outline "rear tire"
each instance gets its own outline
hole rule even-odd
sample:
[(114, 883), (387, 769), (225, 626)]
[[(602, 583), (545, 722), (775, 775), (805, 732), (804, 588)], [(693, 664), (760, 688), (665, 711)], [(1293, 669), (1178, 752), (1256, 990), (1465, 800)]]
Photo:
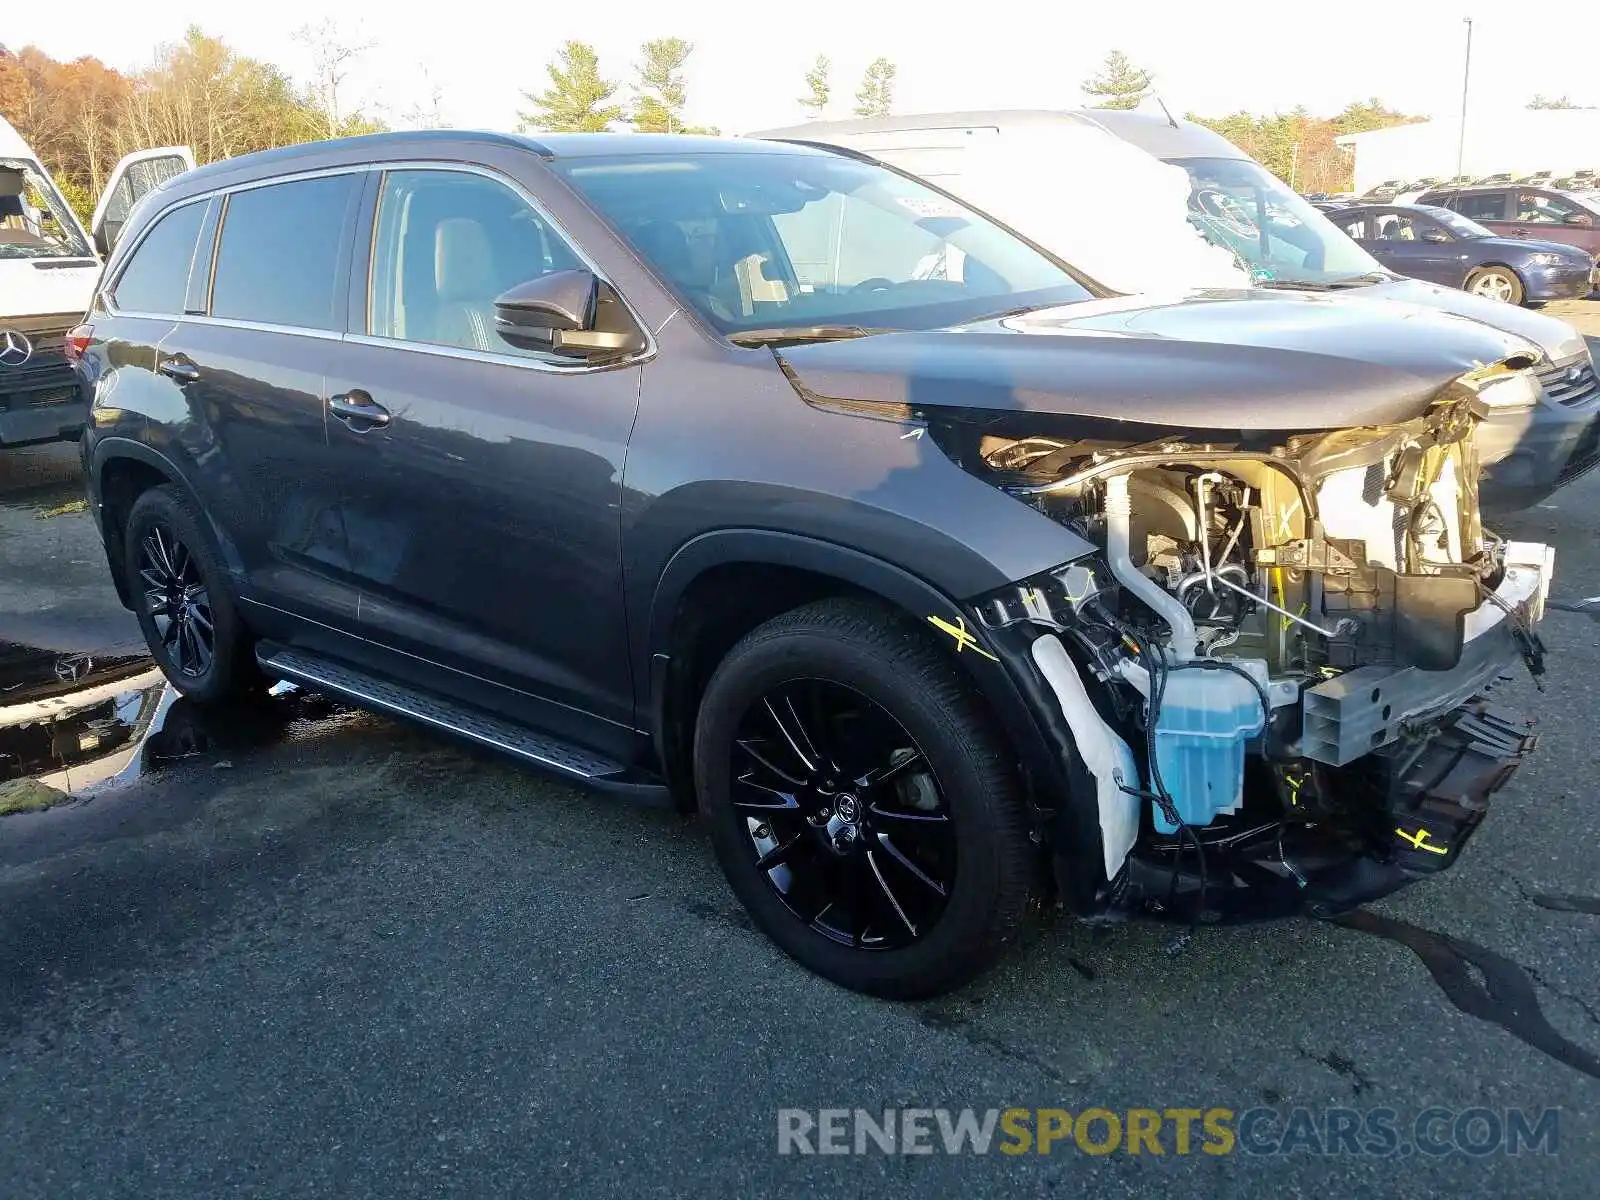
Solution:
[(886, 998), (909, 999), (940, 994), (969, 981), (991, 964), (1016, 933), (1029, 905), (1035, 860), (1013, 760), (962, 672), (927, 636), (889, 610), (856, 600), (826, 600), (784, 614), (750, 633), (723, 659), (706, 689), (697, 718), (694, 760), (698, 796), (727, 880), (758, 926), (797, 962), (844, 987)]
[(1523, 304), (1525, 290), (1519, 276), (1510, 268), (1492, 264), (1474, 269), (1465, 280), (1464, 290), (1474, 294), (1516, 305)]
[(125, 531), (124, 575), (128, 593), (152, 656), (175, 689), (197, 703), (206, 704), (256, 693), (264, 682), (254, 662), (252, 641), (239, 618), (226, 573), (199, 516), (176, 486), (168, 484), (142, 492), (131, 507)]

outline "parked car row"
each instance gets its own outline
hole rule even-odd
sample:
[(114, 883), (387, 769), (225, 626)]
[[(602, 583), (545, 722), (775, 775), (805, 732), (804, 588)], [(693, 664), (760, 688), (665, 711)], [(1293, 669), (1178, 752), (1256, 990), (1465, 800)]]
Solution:
[[(889, 997), (928, 996), (961, 984), (995, 960), (1042, 891), (1083, 917), (1137, 914), (1194, 922), (1340, 912), (1452, 865), (1533, 740), (1479, 692), (1519, 659), (1542, 671), (1538, 630), (1553, 568), (1548, 547), (1485, 537), (1475, 481), (1491, 412), (1527, 427), (1537, 414), (1578, 412), (1593, 435), (1594, 381), (1581, 341), (1536, 314), (1396, 277), (1248, 158), (1178, 126), (1098, 113), (1083, 129), (1140, 141), (1215, 254), (1259, 287), (1123, 296), (961, 199), (959, 153), (940, 188), (858, 150), (782, 140), (608, 135), (387, 134), (268, 151), (178, 174), (131, 212), (85, 320), (66, 339), (87, 407), (81, 458), (112, 578), (173, 687), (204, 704), (286, 679), (485, 744), (596, 790), (699, 808), (733, 893), (784, 952), (838, 984)], [(1549, 370), (1589, 370), (1568, 408)], [(1597, 451), (1555, 448), (1564, 469)]]
[[(1582, 191), (1595, 189), (1597, 185), (1595, 169), (1586, 168), (1566, 173), (1544, 170), (1520, 175), (1514, 172), (1504, 172), (1481, 176), (1459, 175), (1449, 178), (1429, 176), (1408, 180), (1395, 179), (1383, 181), (1358, 196), (1352, 192), (1345, 197), (1363, 203), (1409, 203), (1428, 191), (1461, 189), (1472, 187), (1492, 187), (1519, 184), (1565, 191)], [(1335, 199), (1323, 193), (1313, 199), (1330, 200)]]
[(1353, 206), (1331, 213), (1332, 222), (1386, 267), (1402, 275), (1439, 283), (1509, 304), (1540, 304), (1551, 300), (1584, 297), (1597, 285), (1596, 268), (1589, 251), (1555, 241), (1536, 240), (1522, 235), (1501, 235), (1449, 207), (1421, 205)]

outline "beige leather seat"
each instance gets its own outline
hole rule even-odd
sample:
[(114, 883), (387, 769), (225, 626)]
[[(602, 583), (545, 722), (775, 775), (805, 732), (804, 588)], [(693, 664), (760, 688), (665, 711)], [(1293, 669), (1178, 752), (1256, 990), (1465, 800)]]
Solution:
[(431, 341), (440, 344), (479, 350), (491, 350), (504, 348), (494, 332), (493, 301), (497, 293), (489, 240), (482, 224), (472, 218), (454, 217), (441, 220), (435, 230), (434, 263), (434, 280), (438, 304)]

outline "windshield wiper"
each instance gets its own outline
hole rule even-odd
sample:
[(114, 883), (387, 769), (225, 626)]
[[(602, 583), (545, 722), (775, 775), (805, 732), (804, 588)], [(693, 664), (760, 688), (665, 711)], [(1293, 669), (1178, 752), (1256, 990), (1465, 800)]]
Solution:
[(737, 331), (727, 335), (729, 341), (739, 346), (770, 346), (789, 345), (837, 340), (846, 340), (892, 331), (884, 329), (875, 329), (852, 325), (817, 325), (811, 326), (776, 327)]
[(1334, 285), (1321, 281), (1278, 278), (1253, 280), (1251, 284), (1253, 288), (1288, 290), (1331, 290)]
[(1343, 277), (1333, 280), (1308, 280), (1281, 278), (1255, 280), (1252, 286), (1269, 289), (1322, 291), (1337, 290), (1392, 281), (1398, 277), (1382, 271), (1375, 271), (1358, 275)]
[(1341, 278), (1330, 282), (1328, 286), (1332, 288), (1343, 288), (1390, 282), (1400, 277), (1381, 270)]

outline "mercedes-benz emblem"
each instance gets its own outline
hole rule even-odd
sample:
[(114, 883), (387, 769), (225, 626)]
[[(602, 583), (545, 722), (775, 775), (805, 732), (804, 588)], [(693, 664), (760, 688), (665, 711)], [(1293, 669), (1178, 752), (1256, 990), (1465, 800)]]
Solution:
[(77, 682), (93, 670), (93, 661), (91, 656), (76, 654), (64, 656), (55, 662), (55, 673), (59, 681), (66, 683)]
[(0, 365), (11, 367), (19, 367), (27, 363), (33, 354), (33, 347), (29, 339), (20, 332), (15, 330), (0, 331)]

